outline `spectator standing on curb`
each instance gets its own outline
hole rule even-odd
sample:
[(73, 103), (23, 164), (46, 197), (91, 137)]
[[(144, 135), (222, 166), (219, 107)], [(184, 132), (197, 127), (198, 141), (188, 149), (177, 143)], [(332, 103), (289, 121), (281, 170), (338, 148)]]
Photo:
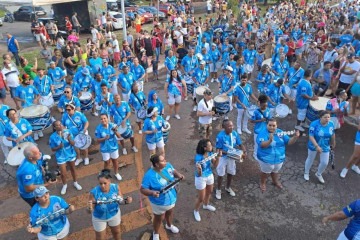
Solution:
[(16, 89), (19, 85), (19, 72), (17, 68), (11, 62), (11, 60), (5, 59), (3, 63), (4, 63), (4, 66), (1, 72), (3, 74), (6, 84), (9, 89), (11, 97), (14, 101), (17, 109), (18, 111), (20, 108), (20, 106), (15, 98), (15, 93)]
[(75, 12), (73, 12), (72, 19), (72, 21), (74, 28), (76, 31), (77, 36), (79, 36), (81, 24), (79, 22), (77, 17), (77, 13)]
[(15, 59), (16, 65), (18, 66), (20, 65), (20, 61), (19, 54), (20, 49), (18, 41), (16, 40), (14, 36), (13, 36), (9, 33), (5, 33), (7, 34), (7, 38), (8, 52), (11, 52), (13, 55)]

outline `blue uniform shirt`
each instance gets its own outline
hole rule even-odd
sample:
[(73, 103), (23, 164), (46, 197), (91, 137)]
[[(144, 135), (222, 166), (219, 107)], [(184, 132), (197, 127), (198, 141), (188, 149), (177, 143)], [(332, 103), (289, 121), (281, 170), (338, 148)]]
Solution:
[[(105, 114), (109, 115), (110, 109), (109, 105), (108, 104), (105, 100), (105, 97), (106, 97), (109, 103), (113, 103), (114, 101), (114, 99), (113, 94), (108, 92), (105, 96), (102, 94), (97, 95), (95, 99), (95, 101), (101, 108), (100, 112), (101, 114)], [(100, 102), (102, 101), (103, 101), (101, 105)]]
[[(349, 239), (357, 239), (359, 237), (360, 227), (360, 200), (356, 200), (348, 205), (347, 207), (343, 208), (343, 212), (348, 218), (352, 217), (352, 218), (344, 231), (345, 236)], [(357, 238), (353, 238), (356, 236)]]
[(301, 68), (300, 68), (297, 70), (292, 67), (290, 67), (287, 74), (288, 80), (289, 81), (288, 85), (291, 89), (292, 88), (294, 87), (292, 86), (296, 84), (303, 78), (305, 70)]
[(133, 83), (135, 80), (135, 75), (131, 72), (126, 73), (128, 74), (120, 73), (118, 77), (118, 82), (124, 90), (121, 91), (124, 93), (129, 93), (131, 91), (131, 87)]
[(15, 96), (23, 100), (25, 100), (25, 102), (21, 102), (21, 106), (23, 107), (27, 107), (33, 105), (34, 105), (33, 101), (39, 93), (37, 89), (32, 85), (27, 86), (19, 85), (20, 86), (16, 87), (15, 94)]
[[(139, 81), (141, 77), (145, 74), (145, 71), (143, 67), (139, 64), (138, 66), (133, 65), (131, 68), (131, 72), (133, 73), (135, 77), (135, 81)], [(141, 79), (142, 82), (145, 79)]]
[(222, 150), (226, 152), (230, 149), (237, 147), (235, 146), (240, 146), (242, 143), (240, 137), (240, 136), (236, 131), (232, 131), (230, 134), (226, 134), (225, 130), (223, 130), (219, 132), (216, 138), (216, 148)]
[(176, 69), (177, 65), (177, 61), (178, 61), (176, 57), (174, 56), (170, 57), (166, 57), (165, 62), (166, 63), (164, 63), (168, 70), (170, 71)]
[[(167, 88), (169, 94), (171, 94), (175, 96), (177, 96), (181, 95), (181, 91), (179, 90), (181, 90), (183, 86), (182, 87), (182, 82), (179, 82), (177, 79), (173, 79), (170, 84), (170, 78), (169, 76), (166, 81), (168, 84), (169, 82), (168, 86), (168, 90)], [(180, 77), (180, 80), (182, 80), (182, 77)]]
[[(259, 120), (263, 118), (266, 118), (268, 121), (270, 118), (270, 112), (269, 108), (267, 108), (263, 111), (259, 108), (255, 110), (254, 114), (251, 119), (254, 120)], [(254, 126), (254, 132), (257, 134), (263, 130), (265, 127), (266, 129), (267, 122), (256, 122)]]
[[(331, 137), (335, 134), (334, 129), (334, 125), (332, 121), (331, 121), (325, 126), (324, 126), (320, 123), (320, 119), (314, 121), (310, 124), (309, 131), (309, 136), (310, 136), (314, 137), (317, 143), (322, 149), (323, 152), (329, 152), (330, 150), (330, 145)], [(312, 142), (309, 139), (308, 144), (308, 148), (312, 151), (316, 151), (316, 149)]]
[[(118, 106), (115, 104), (112, 105), (110, 109), (110, 115), (113, 116), (115, 124), (120, 125), (123, 120), (131, 110), (129, 105), (127, 102), (123, 101), (122, 100), (120, 106)], [(130, 121), (131, 120), (127, 119), (126, 123), (129, 127), (130, 125)]]
[(264, 74), (261, 72), (259, 72), (257, 77), (256, 80), (258, 83), (258, 89), (260, 92), (264, 92), (268, 89), (267, 88), (271, 82), (272, 78), (272, 75), (269, 73)]
[(114, 68), (110, 65), (106, 66), (108, 67), (102, 67), (100, 71), (100, 72), (102, 75), (104, 79), (108, 80), (109, 83), (111, 83), (115, 81), (116, 81), (116, 76), (114, 76), (110, 78), (109, 76), (115, 74), (116, 72)]
[(44, 75), (42, 79), (39, 78), (39, 76), (36, 76), (34, 80), (34, 85), (38, 91), (41, 96), (47, 96), (51, 91), (51, 85), (53, 85), (53, 81), (52, 80), (49, 76), (45, 75)]
[(4, 104), (0, 104), (0, 136), (4, 136), (5, 132), (5, 128), (6, 124), (9, 120), (7, 116), (6, 115), (7, 110), (11, 108), (10, 107)]
[[(192, 77), (196, 79), (197, 83), (200, 83), (198, 84), (203, 85), (208, 77), (209, 77), (209, 72), (206, 68), (206, 66), (202, 71), (200, 68), (196, 68), (194, 72), (193, 73)], [(199, 85), (195, 83), (196, 87), (199, 86)]]
[(64, 113), (61, 120), (62, 124), (68, 128), (73, 135), (73, 136), (77, 136), (80, 132), (84, 130), (85, 123), (88, 122), (88, 121), (84, 114), (78, 111), (74, 111), (76, 112), (71, 116), (67, 113)]
[[(239, 86), (235, 87), (234, 91), (234, 95), (238, 97), (241, 103), (242, 102), (246, 107), (250, 106), (250, 96), (252, 95), (253, 91), (253, 90), (250, 84), (246, 84), (245, 86)], [(238, 109), (242, 109), (243, 108), (241, 104), (237, 102), (236, 101), (236, 105)]]
[(17, 182), (18, 186), (18, 191), (21, 197), (26, 198), (33, 198), (35, 193), (31, 192), (26, 192), (25, 189), (26, 186), (35, 185), (43, 185), (44, 183), (42, 172), (42, 160), (39, 160), (34, 164), (25, 158), (23, 162), (22, 162), (17, 170), (16, 175)]
[[(29, 122), (25, 119), (21, 118), (20, 117), (18, 123), (14, 124), (16, 127), (17, 128), (13, 128), (9, 121), (7, 122), (5, 126), (5, 130), (4, 135), (13, 139), (16, 139), (25, 134), (33, 129)], [(34, 141), (31, 135), (24, 138), (23, 142), (34, 142)], [(14, 141), (12, 141), (13, 146), (16, 146), (16, 142)]]
[(243, 55), (245, 64), (247, 64), (254, 65), (255, 61), (256, 56), (257, 58), (257, 54), (256, 50), (252, 50), (246, 49), (243, 51)]
[(272, 143), (266, 148), (261, 148), (261, 143), (269, 140), (269, 136), (270, 134), (267, 129), (268, 128), (264, 128), (258, 133), (256, 141), (259, 147), (258, 148), (257, 153), (257, 157), (259, 160), (269, 164), (277, 164), (281, 163), (285, 161), (285, 154), (286, 146), (288, 143), (290, 139), (288, 135), (282, 134), (284, 133), (281, 129), (277, 129), (274, 135)]
[[(64, 71), (60, 68), (58, 67), (53, 68), (55, 69), (49, 68), (48, 71), (48, 75), (52, 78), (54, 85), (59, 84), (60, 81), (59, 80), (65, 76), (65, 75)], [(63, 80), (62, 80), (63, 82), (65, 81)]]
[[(96, 204), (93, 211), (93, 216), (96, 218), (103, 220), (107, 220), (111, 218), (117, 214), (119, 210), (119, 204), (116, 202), (112, 203), (106, 204)], [(96, 202), (97, 201), (104, 201), (116, 198), (118, 195), (118, 185), (111, 182), (109, 192), (106, 193), (101, 191), (101, 190), (100, 186), (97, 186), (90, 191), (90, 192), (93, 196)]]
[(91, 92), (94, 93), (95, 97), (96, 96), (101, 94), (101, 84), (105, 83), (106, 84), (107, 84), (105, 80), (98, 81), (94, 79), (93, 79), (91, 83)]
[(285, 60), (281, 63), (280, 61), (275, 61), (274, 65), (272, 67), (273, 70), (277, 73), (280, 78), (283, 78), (285, 73), (286, 73), (286, 70), (287, 72), (290, 66), (287, 60)]
[(309, 99), (303, 97), (303, 95), (307, 95), (310, 97), (314, 96), (313, 95), (312, 87), (310, 82), (304, 79), (302, 79), (299, 83), (297, 89), (296, 100), (296, 104), (298, 109), (307, 109), (310, 101)]
[(99, 73), (102, 67), (102, 58), (98, 57), (96, 59), (92, 58), (89, 59), (89, 63), (91, 67), (92, 71), (91, 72), (95, 75), (97, 73)]
[(67, 136), (71, 135), (70, 136), (70, 138), (73, 139), (73, 135), (71, 133), (68, 129), (66, 129), (62, 131), (64, 132), (63, 133), (61, 137), (57, 132), (52, 133), (50, 137), (49, 142), (50, 148), (54, 148), (58, 147), (62, 142), (63, 146), (62, 148), (57, 150), (55, 153), (56, 160), (58, 164), (62, 164), (72, 160), (76, 158), (76, 153), (74, 148), (70, 143), (68, 140)]
[[(213, 174), (212, 169), (212, 160), (210, 160), (205, 163), (203, 163), (201, 164), (202, 174), (203, 175), (199, 176), (198, 173), (197, 169), (195, 169), (195, 176), (198, 177), (204, 177), (204, 178), (209, 176)], [(204, 158), (204, 156), (200, 154), (196, 154), (194, 160), (195, 162), (195, 166), (198, 162), (201, 162)], [(213, 152), (209, 152), (208, 155), (209, 156), (213, 155), (214, 154)]]
[(129, 104), (136, 110), (138, 110), (144, 105), (146, 98), (145, 94), (142, 92), (140, 91), (136, 94), (132, 92), (130, 95)]
[(91, 85), (92, 82), (95, 81), (90, 75), (84, 75), (82, 74), (77, 80), (77, 82), (76, 82), (79, 86), (82, 91), (86, 91), (86, 89), (90, 89)]
[(108, 136), (110, 136), (111, 137), (107, 140), (100, 143), (100, 152), (103, 153), (111, 153), (119, 149), (119, 148), (115, 133), (114, 132), (112, 129), (114, 128), (115, 124), (113, 123), (109, 123), (107, 128), (101, 124), (99, 124), (96, 128), (95, 133), (95, 137), (99, 139)]
[(78, 98), (79, 97), (74, 96), (74, 93), (72, 97), (69, 101), (65, 95), (61, 96), (58, 103), (58, 107), (64, 109), (65, 109), (66, 104), (70, 103), (71, 101), (75, 106), (75, 108), (80, 108), (80, 102)]
[(268, 103), (268, 107), (271, 108), (275, 108), (277, 104), (280, 104), (281, 102), (281, 95), (285, 93), (285, 89), (281, 86), (277, 87), (275, 83), (271, 83), (267, 89), (266, 94), (276, 105), (274, 106), (269, 100)]
[(182, 60), (181, 63), (182, 66), (184, 67), (185, 73), (189, 73), (191, 71), (195, 70), (199, 65), (199, 64), (198, 60), (196, 56), (189, 57), (187, 54)]
[[(235, 87), (236, 83), (236, 80), (235, 80), (233, 75), (232, 74), (229, 78), (227, 75), (224, 74), (220, 76), (219, 79), (221, 85), (221, 89), (220, 94), (229, 91), (231, 87)], [(233, 91), (230, 91), (227, 95), (227, 96), (231, 96), (233, 95)]]
[(157, 128), (157, 132), (156, 133), (146, 134), (145, 139), (147, 143), (152, 144), (156, 143), (162, 140), (163, 138), (162, 131), (162, 127), (163, 127), (165, 122), (163, 118), (164, 117), (158, 116), (157, 117), (154, 121), (150, 118), (146, 118), (144, 122), (143, 131), (153, 131)]

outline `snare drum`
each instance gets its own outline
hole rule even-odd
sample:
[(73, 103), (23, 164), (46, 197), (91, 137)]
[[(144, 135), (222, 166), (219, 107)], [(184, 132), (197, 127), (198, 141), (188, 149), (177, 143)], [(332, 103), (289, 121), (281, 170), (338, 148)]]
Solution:
[(247, 108), (246, 113), (249, 119), (251, 119), (254, 114), (255, 110), (256, 112), (257, 106), (253, 104), (248, 107)]
[(199, 102), (202, 97), (203, 97), (204, 93), (205, 90), (209, 90), (210, 92), (210, 89), (208, 87), (204, 86), (198, 86), (195, 91), (196, 93), (196, 97)]
[(21, 115), (19, 116), (25, 119), (30, 123), (33, 128), (33, 131), (37, 131), (45, 129), (51, 126), (52, 122), (52, 118), (48, 107), (40, 105), (34, 105), (22, 109), (19, 114)]
[(29, 146), (35, 146), (35, 144), (31, 142), (23, 142), (12, 148), (9, 153), (7, 159), (8, 164), (12, 166), (19, 166), (25, 158), (24, 154), (23, 153), (25, 148)]
[(311, 122), (315, 120), (319, 119), (319, 112), (323, 110), (326, 110), (326, 106), (329, 99), (324, 97), (319, 97), (319, 99), (314, 101), (312, 100), (311, 100), (308, 108), (306, 114), (306, 118)]
[(80, 97), (79, 98), (81, 106), (81, 111), (87, 111), (92, 109), (94, 102), (94, 100), (92, 98), (92, 94), (89, 92), (82, 92)]
[(242, 150), (234, 149), (229, 149), (226, 156), (230, 159), (242, 161), (243, 150), (242, 152)]
[(83, 133), (79, 133), (74, 139), (74, 144), (75, 142), (74, 146), (82, 150), (86, 150), (91, 144), (91, 138), (90, 136)]
[(275, 109), (275, 111), (276, 117), (283, 118), (285, 118), (290, 112), (290, 110), (288, 106), (284, 104), (278, 104)]
[(117, 130), (119, 134), (120, 134), (123, 139), (127, 139), (131, 137), (132, 135), (133, 137), (133, 130), (127, 125), (124, 127), (123, 127), (120, 125)]
[(186, 83), (187, 89), (187, 94), (193, 94), (194, 84), (194, 83), (191, 76), (187, 75), (186, 76), (185, 74), (184, 79)]
[(266, 64), (266, 66), (267, 64), (270, 68), (272, 64), (271, 65), (272, 60), (273, 59), (269, 58), (267, 59), (262, 62), (262, 66)]
[(138, 119), (144, 120), (146, 117), (147, 111), (146, 107), (142, 106), (144, 107), (142, 107), (138, 110), (136, 111), (136, 115)]
[(165, 126), (162, 129), (162, 134), (164, 143), (167, 143), (171, 127), (170, 123), (166, 121), (164, 123)]
[(51, 92), (46, 96), (41, 96), (39, 100), (39, 102), (40, 104), (49, 108), (50, 108), (54, 105), (54, 101), (52, 93)]
[(228, 96), (220, 95), (219, 95), (214, 98), (214, 100), (215, 112), (220, 115), (222, 115), (228, 113), (230, 110), (230, 99)]
[(65, 84), (63, 83), (57, 83), (59, 84), (54, 84), (54, 88), (55, 94), (54, 92), (53, 99), (56, 104), (57, 103), (63, 94), (64, 92)]

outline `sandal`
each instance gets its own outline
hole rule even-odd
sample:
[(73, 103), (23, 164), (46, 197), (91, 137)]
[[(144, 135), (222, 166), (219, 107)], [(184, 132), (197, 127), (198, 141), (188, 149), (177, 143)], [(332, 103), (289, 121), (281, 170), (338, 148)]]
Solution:
[(260, 188), (262, 192), (265, 192), (266, 190), (266, 184), (261, 184), (260, 182)]

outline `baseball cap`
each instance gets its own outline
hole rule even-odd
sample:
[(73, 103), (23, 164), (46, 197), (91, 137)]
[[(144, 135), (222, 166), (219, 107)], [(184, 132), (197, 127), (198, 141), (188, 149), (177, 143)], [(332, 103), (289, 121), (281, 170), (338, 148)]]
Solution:
[(105, 63), (106, 62), (107, 64), (108, 60), (107, 59), (103, 59), (103, 61), (101, 62)]
[(34, 191), (34, 193), (35, 197), (41, 197), (43, 196), (48, 192), (50, 191), (44, 186), (41, 186), (37, 187)]
[(205, 95), (209, 95), (207, 96), (212, 95), (212, 91), (210, 89), (206, 89), (203, 94)]
[(203, 60), (201, 61), (200, 62), (201, 65), (205, 65), (207, 63)]
[(231, 66), (227, 66), (226, 65), (225, 70), (227, 70), (231, 72), (233, 71), (233, 68)]

